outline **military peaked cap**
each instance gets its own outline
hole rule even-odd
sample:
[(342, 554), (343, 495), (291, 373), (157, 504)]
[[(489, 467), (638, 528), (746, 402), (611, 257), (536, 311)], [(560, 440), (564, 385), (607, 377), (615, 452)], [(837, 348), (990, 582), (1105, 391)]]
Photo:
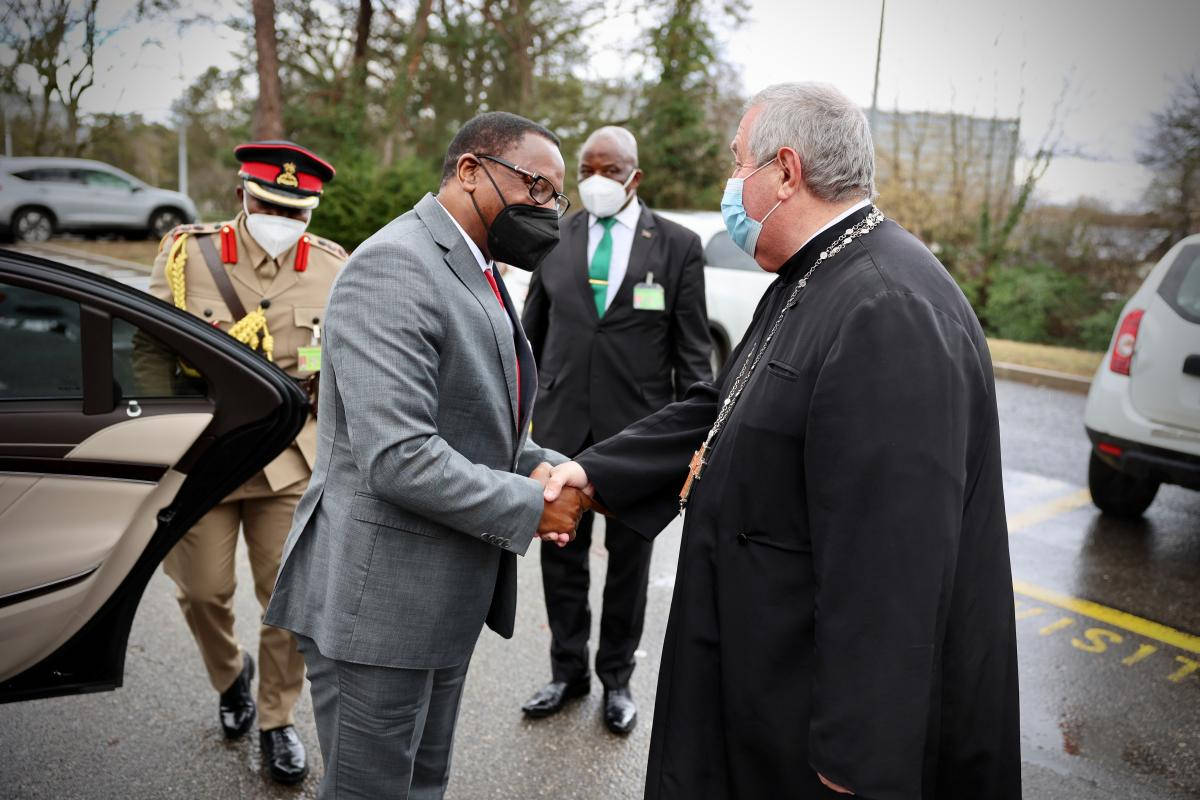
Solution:
[(259, 200), (290, 208), (311, 209), (318, 205), (325, 183), (332, 181), (336, 173), (333, 166), (307, 149), (288, 141), (261, 141), (238, 145), (233, 153), (241, 165), (239, 175), (243, 180), (246, 191)]

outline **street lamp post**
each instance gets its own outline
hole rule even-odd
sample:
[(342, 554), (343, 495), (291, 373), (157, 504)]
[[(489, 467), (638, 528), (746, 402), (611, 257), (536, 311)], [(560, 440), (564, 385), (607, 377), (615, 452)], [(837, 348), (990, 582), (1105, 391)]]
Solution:
[(874, 81), (870, 113), (869, 124), (873, 136), (875, 132), (877, 121), (877, 105), (881, 58), (884, 20), (886, 5), (886, 0), (881, 0), (881, 7), (880, 20), (877, 44), (877, 53), (874, 77)]
[(180, 115), (178, 130), (178, 190), (181, 194), (188, 195), (188, 190), (187, 137), (187, 126), (186, 117)]
[(4, 155), (7, 157), (12, 157), (12, 136), (8, 113), (7, 102), (7, 96), (0, 98), (0, 112), (3, 116), (4, 138)]

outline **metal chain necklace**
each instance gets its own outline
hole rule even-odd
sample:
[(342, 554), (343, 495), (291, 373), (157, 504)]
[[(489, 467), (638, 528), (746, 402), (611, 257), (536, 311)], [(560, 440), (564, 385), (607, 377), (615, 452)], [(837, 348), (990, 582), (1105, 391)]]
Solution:
[(733, 411), (760, 361), (780, 327), (787, 312), (797, 303), (799, 295), (815, 271), (823, 262), (836, 255), (855, 239), (871, 231), (886, 218), (877, 208), (872, 208), (871, 212), (862, 220), (846, 230), (827, 248), (821, 252), (814, 264), (796, 284), (769, 331), (758, 347), (753, 358), (746, 359), (720, 409), (716, 420), (699, 450), (695, 452), (689, 465), (689, 473), (680, 493), (680, 512), (684, 512), (695, 482), (700, 480), (709, 453), (715, 440)]

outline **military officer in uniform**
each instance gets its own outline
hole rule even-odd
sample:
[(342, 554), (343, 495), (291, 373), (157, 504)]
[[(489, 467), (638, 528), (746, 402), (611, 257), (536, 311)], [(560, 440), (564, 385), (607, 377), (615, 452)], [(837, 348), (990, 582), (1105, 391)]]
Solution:
[[(163, 239), (151, 280), (151, 293), (227, 332), (311, 387), (320, 368), (321, 328), (330, 287), (348, 255), (339, 245), (305, 232), (308, 222), (335, 170), (315, 154), (290, 142), (266, 141), (241, 145), (234, 150), (240, 166), (237, 196), (242, 209), (230, 222), (179, 226)], [(202, 655), (213, 687), (219, 692), (220, 721), (226, 738), (240, 738), (254, 725), (256, 705), (251, 689), (256, 661), (234, 639), (234, 558), (239, 528), (245, 537), (258, 600), (265, 609), (276, 579), (282, 549), (298, 501), (309, 480), (316, 448), (316, 422), (311, 417), (293, 444), (198, 522), (164, 559), (164, 570), (178, 586), (178, 599)], [(307, 773), (306, 753), (293, 727), (293, 708), (302, 688), (305, 666), (290, 632), (264, 625), (260, 630), (257, 708), (263, 762), (275, 781), (297, 784)]]

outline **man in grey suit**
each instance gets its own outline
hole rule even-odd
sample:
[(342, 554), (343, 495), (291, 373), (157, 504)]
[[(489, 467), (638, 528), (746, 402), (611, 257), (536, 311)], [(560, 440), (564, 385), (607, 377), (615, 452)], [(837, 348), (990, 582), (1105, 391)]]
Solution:
[(307, 665), (325, 770), (320, 797), (441, 798), (448, 780), (454, 727), (469, 659), (484, 623), (507, 639), (513, 634), (516, 602), (516, 555), (525, 553), (534, 536), (558, 545), (568, 542), (589, 499), (580, 492), (548, 506), (542, 491), (551, 466), (567, 460), (527, 438), (537, 379), (532, 353), (493, 259), (532, 270), (554, 245), (567, 199), (561, 195), (565, 167), (553, 133), (519, 116), (494, 111), (467, 122), (449, 145), (440, 188), (358, 247), (333, 285), (326, 320), (316, 463), (309, 488), (298, 505), (265, 621), (295, 633)]

